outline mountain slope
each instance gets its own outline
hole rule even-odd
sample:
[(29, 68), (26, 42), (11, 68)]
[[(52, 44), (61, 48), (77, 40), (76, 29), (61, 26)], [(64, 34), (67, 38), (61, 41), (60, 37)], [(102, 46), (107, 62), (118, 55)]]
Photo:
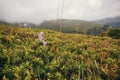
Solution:
[(106, 25), (110, 25), (116, 27), (120, 27), (120, 16), (116, 17), (113, 17), (100, 20), (96, 20), (97, 23), (101, 23)]
[(60, 20), (56, 21), (58, 20), (47, 21), (43, 22), (40, 26), (42, 28), (50, 29), (59, 31), (60, 29), (60, 25), (61, 27), (61, 31), (67, 33), (85, 33), (83, 34), (88, 33), (86, 32), (90, 29), (96, 28), (100, 28), (104, 26), (103, 25), (93, 22), (86, 21), (80, 20), (65, 19), (61, 19), (63, 20)]

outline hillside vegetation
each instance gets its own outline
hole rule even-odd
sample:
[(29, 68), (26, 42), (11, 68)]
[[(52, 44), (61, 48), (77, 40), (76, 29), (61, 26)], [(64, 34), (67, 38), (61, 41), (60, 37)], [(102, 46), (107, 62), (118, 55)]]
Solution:
[(55, 30), (59, 31), (60, 29), (60, 25), (61, 27), (61, 31), (65, 33), (75, 33), (90, 34), (94, 34), (92, 35), (100, 34), (101, 33), (100, 29), (105, 26), (94, 22), (79, 20), (65, 19), (61, 19), (63, 20), (56, 20), (46, 21), (42, 23), (39, 27), (40, 28), (48, 29)]
[(118, 17), (112, 17), (99, 20), (96, 20), (95, 22), (107, 25), (110, 25), (111, 26), (120, 28), (120, 16), (116, 16)]
[[(90, 36), (78, 34), (69, 34), (61, 33), (54, 31), (50, 30), (38, 29), (18, 28), (15, 28), (7, 26), (1, 24), (0, 27), (0, 80), (52, 80), (120, 80), (120, 40), (118, 39), (113, 39), (109, 37), (104, 37)], [(38, 38), (38, 34), (42, 31), (43, 33), (43, 39), (47, 42), (46, 46), (43, 46), (43, 44)]]

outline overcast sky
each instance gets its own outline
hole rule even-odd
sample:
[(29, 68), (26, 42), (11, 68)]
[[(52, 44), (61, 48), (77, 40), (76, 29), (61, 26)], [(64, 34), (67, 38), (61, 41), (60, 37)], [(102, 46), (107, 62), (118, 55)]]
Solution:
[(109, 17), (112, 17), (120, 15), (120, 0), (64, 0), (64, 7), (63, 14), (62, 14), (62, 2), (63, 0), (0, 0), (0, 20), (11, 22), (29, 22), (38, 23), (36, 24), (43, 22), (41, 21), (48, 20), (57, 19), (57, 10), (59, 14), (58, 18), (61, 18), (61, 15), (64, 15), (62, 17), (62, 18), (67, 19), (73, 19), (88, 20), (92, 20), (101, 19)]

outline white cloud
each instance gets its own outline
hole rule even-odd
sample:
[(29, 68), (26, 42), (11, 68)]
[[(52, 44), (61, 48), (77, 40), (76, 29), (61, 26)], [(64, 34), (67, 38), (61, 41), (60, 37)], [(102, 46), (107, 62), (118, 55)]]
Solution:
[[(62, 0), (0, 0), (0, 18), (1, 20), (5, 20), (11, 22), (28, 22), (39, 23), (45, 20), (57, 19), (57, 1), (59, 1), (59, 9), (58, 7), (59, 14), (59, 18), (61, 18), (60, 15), (61, 17)], [(120, 0), (64, 0), (65, 3), (64, 4), (63, 18), (79, 19), (86, 20), (90, 20), (101, 19), (107, 17), (120, 15)]]
[(92, 7), (97, 8), (101, 7), (102, 3), (102, 0), (88, 0), (88, 4)]

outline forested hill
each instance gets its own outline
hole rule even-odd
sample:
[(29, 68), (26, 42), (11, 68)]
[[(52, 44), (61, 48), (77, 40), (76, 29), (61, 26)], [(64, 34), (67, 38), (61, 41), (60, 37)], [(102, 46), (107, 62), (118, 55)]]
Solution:
[[(103, 37), (91, 36), (79, 34), (71, 34), (61, 33), (56, 31), (40, 29), (20, 28), (14, 28), (3, 24), (1, 25), (0, 26), (0, 80), (52, 80), (85, 80), (83, 79), (90, 80), (120, 80), (120, 75), (119, 77), (120, 71), (120, 67), (119, 69), (120, 63), (120, 40), (118, 39), (113, 39), (109, 37)], [(42, 45), (45, 40), (47, 43), (46, 45)], [(42, 35), (42, 37), (40, 33), (40, 36), (39, 34), (41, 31)], [(43, 40), (39, 39), (39, 38), (43, 38), (41, 39)]]
[[(67, 33), (80, 33), (87, 34), (88, 33), (89, 35), (89, 31), (92, 29), (100, 30), (100, 28), (104, 26), (105, 25), (103, 25), (93, 22), (86, 21), (80, 20), (65, 19), (61, 19), (63, 20), (56, 20), (46, 21), (42, 23), (39, 27), (42, 28), (55, 30), (59, 31), (61, 25), (61, 31)], [(94, 35), (94, 32), (90, 32), (93, 33)], [(100, 32), (99, 30), (98, 34)]]
[[(0, 21), (0, 24), (3, 24), (7, 26), (20, 27), (24, 27), (22, 28), (26, 27), (30, 28), (45, 29), (60, 31), (61, 30), (61, 32), (68, 33), (76, 33), (80, 34), (95, 35), (100, 35), (110, 27), (109, 25), (97, 24), (99, 23), (93, 22), (80, 20), (66, 19), (61, 19), (63, 20), (58, 20), (44, 21), (43, 23), (39, 24), (36, 25), (36, 24), (26, 22), (18, 23), (9, 23), (4, 21)], [(61, 25), (61, 29), (60, 28)]]
[(116, 16), (118, 17), (111, 17), (99, 20), (96, 20), (95, 22), (103, 24), (108, 25), (115, 27), (119, 27), (120, 29), (120, 16)]

